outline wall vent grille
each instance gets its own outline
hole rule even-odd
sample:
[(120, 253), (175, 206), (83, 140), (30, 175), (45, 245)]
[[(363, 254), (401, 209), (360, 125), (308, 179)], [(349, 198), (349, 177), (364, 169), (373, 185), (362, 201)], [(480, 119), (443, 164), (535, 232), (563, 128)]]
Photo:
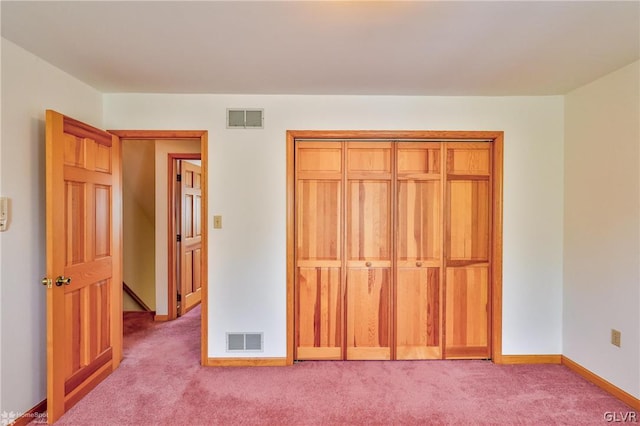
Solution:
[(264, 126), (264, 109), (233, 109), (229, 108), (227, 111), (227, 128), (244, 129), (262, 129)]
[(258, 333), (228, 333), (226, 335), (226, 348), (227, 352), (262, 352), (263, 350), (264, 337), (262, 332)]

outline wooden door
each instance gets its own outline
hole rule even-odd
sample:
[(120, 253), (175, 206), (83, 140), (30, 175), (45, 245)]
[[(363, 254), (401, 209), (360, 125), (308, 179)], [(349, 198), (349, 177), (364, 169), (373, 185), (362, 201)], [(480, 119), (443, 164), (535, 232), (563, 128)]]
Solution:
[(118, 137), (48, 109), (46, 113), (46, 236), (47, 278), (52, 280), (47, 287), (47, 407), (49, 423), (53, 423), (118, 366), (122, 355), (121, 288), (122, 284), (121, 195), (120, 142)]
[(485, 142), (297, 142), (295, 154), (295, 224), (296, 228), (295, 325), (295, 359), (405, 359), (486, 358), (490, 356), (491, 246), (493, 204), (492, 197), (492, 143)]
[(346, 337), (346, 359), (391, 359), (391, 353), (392, 263), (392, 237), (393, 221), (392, 212), (394, 152), (392, 142), (348, 142), (346, 146)]
[(180, 183), (180, 238), (179, 246), (180, 250), (180, 263), (179, 267), (180, 277), (180, 305), (179, 314), (183, 315), (201, 302), (201, 242), (202, 236), (201, 199), (201, 190), (202, 178), (201, 167), (185, 160), (181, 160), (180, 171), (181, 178)]
[(445, 250), (446, 258), (445, 296), (446, 302), (445, 313), (445, 358), (490, 358), (490, 339), (489, 292), (491, 256), (491, 166), (492, 148), (490, 143), (466, 143), (446, 143), (446, 189), (447, 193)]
[(335, 142), (299, 142), (296, 147), (296, 299), (295, 327), (296, 331), (296, 359), (342, 359), (344, 328), (342, 309), (343, 275), (342, 260), (343, 246), (343, 191), (342, 187), (343, 165), (343, 144)]
[(411, 142), (399, 142), (397, 148), (397, 216), (396, 239), (397, 243), (396, 278), (396, 359), (439, 359), (442, 355), (441, 347), (442, 289), (442, 229), (443, 183), (441, 171), (441, 143)]

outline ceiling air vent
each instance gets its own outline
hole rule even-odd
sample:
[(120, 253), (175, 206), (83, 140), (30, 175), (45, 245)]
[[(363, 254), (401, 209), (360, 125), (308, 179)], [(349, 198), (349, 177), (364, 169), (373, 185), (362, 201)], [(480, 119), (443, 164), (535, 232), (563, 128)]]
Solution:
[(227, 352), (259, 352), (263, 351), (263, 333), (226, 333), (227, 348)]
[(264, 124), (264, 109), (227, 109), (227, 128), (237, 128), (246, 129), (250, 128), (259, 129), (263, 128)]

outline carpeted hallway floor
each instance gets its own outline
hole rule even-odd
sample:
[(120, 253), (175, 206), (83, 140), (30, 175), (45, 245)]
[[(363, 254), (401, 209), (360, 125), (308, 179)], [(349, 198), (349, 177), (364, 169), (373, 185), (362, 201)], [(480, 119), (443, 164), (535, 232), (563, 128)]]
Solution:
[(66, 425), (330, 425), (518, 424), (544, 425), (561, 424), (604, 424), (606, 412), (630, 412), (629, 407), (560, 365), (496, 365), (487, 361), (302, 362), (291, 367), (228, 368), (200, 367), (199, 362), (199, 308), (177, 320), (167, 323), (154, 323), (138, 318), (139, 325), (126, 327), (124, 358), (120, 368), (68, 412), (57, 424)]

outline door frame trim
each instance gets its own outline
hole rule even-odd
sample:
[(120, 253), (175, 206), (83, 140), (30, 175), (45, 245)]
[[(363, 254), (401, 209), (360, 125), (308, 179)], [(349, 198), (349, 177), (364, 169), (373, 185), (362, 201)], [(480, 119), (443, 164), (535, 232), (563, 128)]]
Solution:
[[(202, 164), (202, 248), (201, 265), (202, 277), (201, 286), (202, 290), (201, 297), (201, 365), (205, 365), (208, 357), (208, 242), (208, 195), (207, 191), (208, 185), (208, 130), (108, 130), (108, 132), (116, 135), (123, 139), (195, 139), (200, 140), (200, 153)], [(168, 307), (170, 313), (171, 307), (171, 303)]]
[(502, 277), (503, 255), (503, 149), (504, 131), (388, 131), (366, 130), (287, 130), (286, 135), (286, 333), (287, 337), (286, 364), (291, 366), (294, 362), (295, 328), (294, 318), (295, 300), (295, 198), (295, 143), (297, 139), (332, 140), (390, 140), (394, 141), (427, 139), (440, 141), (468, 139), (489, 139), (493, 145), (492, 172), (492, 192), (493, 196), (492, 221), (492, 243), (491, 252), (492, 258), (490, 296), (491, 300), (490, 327), (491, 357), (494, 363), (502, 364)]

